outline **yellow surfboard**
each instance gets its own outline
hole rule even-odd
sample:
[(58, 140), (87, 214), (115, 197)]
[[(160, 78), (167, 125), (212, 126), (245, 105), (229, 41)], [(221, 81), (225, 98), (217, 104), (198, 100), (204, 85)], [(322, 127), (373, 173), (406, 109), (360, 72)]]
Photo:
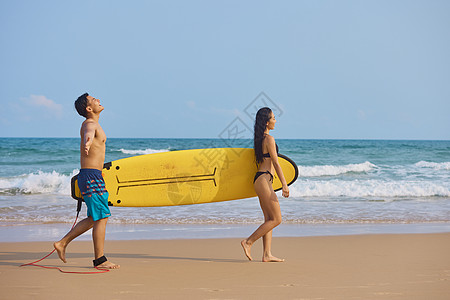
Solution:
[[(256, 196), (253, 185), (253, 179), (257, 169), (254, 156), (254, 150), (246, 148), (210, 148), (206, 149), (183, 150), (136, 156), (105, 163), (102, 173), (109, 195), (109, 206), (142, 207), (167, 206), (197, 204), (242, 199)], [(298, 169), (295, 163), (286, 156), (279, 154), (279, 160), (285, 178), (290, 186), (298, 177)], [(72, 198), (81, 200), (81, 193), (78, 187), (76, 174), (72, 179)], [(282, 185), (275, 171), (273, 187), (276, 191), (281, 189)]]

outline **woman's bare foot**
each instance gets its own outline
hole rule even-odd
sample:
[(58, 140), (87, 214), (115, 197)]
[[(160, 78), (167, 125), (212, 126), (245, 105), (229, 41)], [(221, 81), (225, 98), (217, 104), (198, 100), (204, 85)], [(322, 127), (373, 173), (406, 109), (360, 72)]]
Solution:
[(60, 242), (55, 242), (53, 245), (55, 249), (56, 250), (59, 257), (65, 264), (66, 262), (65, 255), (66, 245), (64, 245), (59, 241)]
[(242, 240), (241, 243), (242, 246), (245, 254), (247, 258), (251, 261), (252, 259), (251, 254), (250, 256), (251, 244), (250, 246), (247, 242), (247, 240)]
[(262, 261), (263, 262), (283, 262), (286, 260), (278, 258), (271, 255), (268, 256), (263, 256)]
[(96, 268), (101, 269), (119, 269), (120, 267), (120, 265), (115, 264), (109, 261), (105, 261), (105, 262), (97, 266), (96, 267)]

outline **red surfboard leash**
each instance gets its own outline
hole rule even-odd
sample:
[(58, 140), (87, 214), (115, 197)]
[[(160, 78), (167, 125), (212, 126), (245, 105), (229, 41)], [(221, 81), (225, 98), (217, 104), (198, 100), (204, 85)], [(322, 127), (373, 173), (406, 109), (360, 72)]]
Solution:
[[(93, 267), (99, 271), (93, 271), (81, 272), (69, 271), (65, 271), (58, 267), (52, 267), (35, 264), (47, 258), (56, 251), (56, 249), (52, 249), (54, 250), (52, 251), (44, 257), (36, 261), (20, 265), (20, 267), (27, 266), (34, 266), (43, 268), (48, 269), (56, 269), (63, 273), (76, 274), (99, 274), (108, 272), (111, 270), (106, 270), (95, 267)], [(79, 200), (77, 207), (77, 213), (75, 221), (72, 226), (71, 231), (73, 229), (78, 219), (80, 211), (81, 211), (81, 201)]]

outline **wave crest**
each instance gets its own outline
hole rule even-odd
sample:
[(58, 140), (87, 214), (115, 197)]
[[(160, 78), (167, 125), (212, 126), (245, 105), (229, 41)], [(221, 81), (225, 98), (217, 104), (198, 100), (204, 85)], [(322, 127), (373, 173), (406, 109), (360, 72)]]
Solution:
[(299, 166), (299, 177), (312, 177), (329, 176), (333, 176), (340, 175), (348, 173), (361, 173), (368, 172), (377, 167), (377, 166), (367, 161), (359, 164), (351, 164), (339, 166), (330, 165), (316, 166), (310, 166), (312, 167), (304, 166)]
[(165, 152), (171, 151), (168, 149), (153, 149), (149, 148), (141, 150), (130, 150), (121, 148), (121, 149), (117, 150), (125, 154), (134, 155), (140, 155), (151, 154)]
[(422, 168), (431, 168), (437, 170), (450, 170), (450, 162), (437, 163), (433, 162), (421, 161), (415, 164), (415, 166)]
[(39, 171), (37, 172), (9, 178), (0, 178), (0, 194), (7, 194), (11, 195), (20, 194), (51, 194), (70, 195), (70, 181), (72, 177), (78, 173), (78, 170), (73, 170), (72, 174), (68, 175), (64, 175), (52, 170), (52, 173)]
[(292, 197), (349, 197), (353, 198), (358, 197), (380, 197), (384, 198), (405, 197), (450, 197), (450, 187), (445, 185), (430, 182), (410, 181), (402, 181), (388, 182), (380, 180), (366, 180), (362, 181), (358, 180), (346, 181), (340, 180), (318, 181), (307, 180), (298, 182), (290, 187)]

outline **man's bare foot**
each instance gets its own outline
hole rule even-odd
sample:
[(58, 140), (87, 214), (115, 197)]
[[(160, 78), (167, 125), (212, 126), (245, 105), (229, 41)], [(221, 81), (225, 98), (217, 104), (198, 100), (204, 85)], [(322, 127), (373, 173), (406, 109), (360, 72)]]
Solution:
[(263, 262), (283, 262), (286, 260), (278, 258), (270, 255), (271, 256), (263, 256), (262, 261)]
[(109, 261), (105, 261), (105, 262), (97, 266), (96, 267), (96, 268), (101, 269), (119, 269), (120, 267), (120, 265), (115, 264)]
[(250, 254), (251, 244), (250, 246), (247, 242), (247, 240), (242, 240), (241, 243), (242, 246), (245, 254), (247, 258), (248, 258), (251, 262), (252, 258)]
[(62, 243), (60, 242), (55, 242), (53, 245), (55, 249), (56, 250), (59, 257), (64, 263), (66, 263), (65, 254), (66, 246), (62, 245)]

